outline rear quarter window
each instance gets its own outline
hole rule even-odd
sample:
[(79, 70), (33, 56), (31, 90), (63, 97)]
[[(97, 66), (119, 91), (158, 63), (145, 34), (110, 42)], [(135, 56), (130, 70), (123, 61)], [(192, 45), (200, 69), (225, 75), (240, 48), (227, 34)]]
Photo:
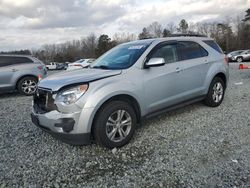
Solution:
[(215, 41), (211, 40), (206, 40), (202, 42), (204, 42), (204, 43), (211, 47), (218, 52), (222, 54), (223, 54), (223, 52), (220, 47)]

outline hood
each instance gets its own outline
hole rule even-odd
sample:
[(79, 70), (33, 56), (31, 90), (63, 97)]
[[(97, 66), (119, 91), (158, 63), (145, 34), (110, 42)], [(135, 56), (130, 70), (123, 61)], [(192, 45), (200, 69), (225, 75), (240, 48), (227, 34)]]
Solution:
[(122, 71), (120, 70), (112, 70), (94, 69), (77, 69), (79, 70), (68, 71), (64, 71), (60, 73), (54, 74), (40, 81), (38, 87), (47, 88), (52, 90), (53, 91), (57, 91), (61, 88), (68, 85), (80, 83), (84, 83), (93, 81), (116, 75), (121, 74)]

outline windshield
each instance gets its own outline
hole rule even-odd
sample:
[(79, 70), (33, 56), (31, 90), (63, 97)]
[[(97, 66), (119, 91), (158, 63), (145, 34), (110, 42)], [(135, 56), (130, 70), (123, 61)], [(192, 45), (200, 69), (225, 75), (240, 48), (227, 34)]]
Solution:
[(119, 47), (114, 48), (103, 55), (94, 62), (91, 66), (91, 68), (111, 69), (125, 69), (131, 67), (139, 58), (149, 45), (150, 44), (140, 44), (130, 43), (132, 44), (128, 44), (117, 46)]
[(81, 59), (79, 60), (78, 60), (72, 63), (81, 63), (85, 61), (85, 59)]

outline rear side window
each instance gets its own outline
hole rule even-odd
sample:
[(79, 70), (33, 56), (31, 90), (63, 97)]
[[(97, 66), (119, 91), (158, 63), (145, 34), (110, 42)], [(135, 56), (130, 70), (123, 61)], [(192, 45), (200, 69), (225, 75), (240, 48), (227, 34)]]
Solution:
[(34, 62), (30, 59), (26, 57), (18, 57), (4, 56), (0, 56), (0, 67), (14, 65), (22, 64), (27, 63), (32, 63)]
[(201, 46), (198, 43), (190, 41), (182, 41), (178, 42), (178, 48), (179, 60), (185, 60), (199, 58), (203, 57), (208, 56), (208, 52)]
[(219, 46), (215, 41), (211, 40), (205, 40), (207, 41), (202, 41), (211, 47), (218, 52), (222, 54), (223, 54), (223, 52)]

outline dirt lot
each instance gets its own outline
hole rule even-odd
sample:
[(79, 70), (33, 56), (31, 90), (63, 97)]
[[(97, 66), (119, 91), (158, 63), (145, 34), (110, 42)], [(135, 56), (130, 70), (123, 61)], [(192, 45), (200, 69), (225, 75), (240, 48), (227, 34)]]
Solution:
[(219, 108), (208, 108), (201, 103), (197, 103), (175, 111), (161, 115), (145, 122), (137, 131), (131, 143), (122, 148), (112, 151), (93, 144), (88, 146), (76, 147), (65, 144), (55, 139), (40, 130), (31, 123), (30, 116), (32, 97), (24, 97), (17, 94), (0, 94), (0, 154), (0, 187), (77, 187), (116, 187), (120, 186), (127, 187), (250, 187), (250, 70), (238, 71), (238, 64), (230, 64), (230, 81), (224, 101)]

